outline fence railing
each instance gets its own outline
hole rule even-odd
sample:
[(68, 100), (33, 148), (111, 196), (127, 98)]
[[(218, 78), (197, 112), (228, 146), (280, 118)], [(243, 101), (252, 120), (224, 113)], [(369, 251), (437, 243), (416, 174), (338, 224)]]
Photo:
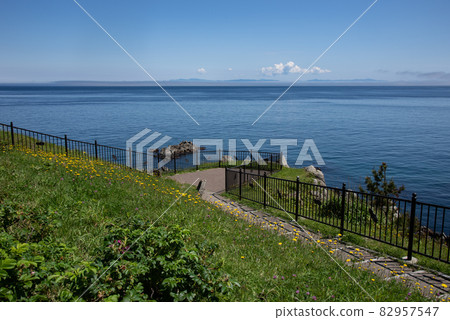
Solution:
[[(167, 156), (156, 153), (146, 153), (138, 152), (133, 149), (125, 149), (103, 145), (96, 141), (92, 142), (88, 142), (70, 139), (66, 136), (60, 137), (14, 126), (13, 123), (7, 124), (0, 123), (0, 138), (7, 143), (17, 146), (21, 146), (36, 150), (42, 150), (46, 152), (63, 153), (69, 156), (75, 156), (90, 159), (96, 159), (110, 162), (118, 165), (140, 170), (150, 170), (160, 172), (174, 172), (192, 169), (200, 169), (220, 167), (230, 167), (243, 164), (247, 167), (255, 166), (258, 170), (267, 170), (271, 172), (280, 170), (280, 154), (268, 152), (259, 152), (254, 154), (250, 151), (232, 151), (220, 150), (216, 151), (202, 150), (190, 154), (173, 152), (167, 157), (169, 161), (160, 167), (159, 162), (163, 160)], [(264, 164), (259, 164), (263, 161), (254, 161), (254, 159), (265, 160)]]
[(450, 208), (418, 201), (415, 193), (410, 200), (383, 196), (348, 190), (344, 183), (342, 188), (337, 188), (306, 183), (299, 181), (282, 179), (268, 176), (266, 172), (259, 173), (254, 170), (246, 170), (242, 167), (226, 168), (226, 191), (242, 199), (246, 199), (274, 209), (285, 211), (298, 221), (299, 217), (316, 221), (339, 229), (340, 233), (349, 232), (407, 250), (408, 260), (415, 253), (449, 263), (450, 245)]

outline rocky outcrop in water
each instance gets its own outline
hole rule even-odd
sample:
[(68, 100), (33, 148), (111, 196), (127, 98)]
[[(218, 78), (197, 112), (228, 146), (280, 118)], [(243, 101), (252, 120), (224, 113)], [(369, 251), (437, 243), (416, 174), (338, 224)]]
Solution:
[(180, 155), (190, 154), (198, 150), (199, 148), (192, 143), (194, 142), (188, 141), (183, 141), (176, 145), (169, 145), (169, 146), (165, 148), (161, 148), (161, 150), (159, 150), (159, 154), (163, 156), (169, 157), (173, 154)]

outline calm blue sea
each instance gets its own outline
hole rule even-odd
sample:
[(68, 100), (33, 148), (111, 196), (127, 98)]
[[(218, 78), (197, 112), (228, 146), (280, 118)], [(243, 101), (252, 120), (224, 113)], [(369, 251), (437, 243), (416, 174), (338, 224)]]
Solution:
[(125, 141), (146, 127), (172, 137), (171, 144), (198, 138), (248, 139), (254, 144), (260, 139), (268, 139), (261, 149), (267, 151), (279, 151), (278, 147), (270, 147), (270, 139), (298, 139), (300, 145), (288, 148), (288, 162), (293, 165), (305, 138), (314, 140), (326, 164), (323, 168), (328, 185), (339, 186), (344, 182), (354, 189), (363, 182), (366, 175), (383, 161), (389, 165), (389, 173), (397, 183), (405, 185), (404, 197), (410, 197), (412, 192), (417, 192), (419, 200), (450, 206), (450, 87), (304, 87), (293, 88), (252, 127), (253, 121), (284, 91), (285, 87), (168, 87), (167, 89), (200, 124), (196, 125), (180, 108), (157, 87), (0, 87), (0, 122), (7, 123), (13, 121), (16, 126), (57, 135), (67, 134), (70, 138), (91, 141), (96, 140), (102, 144), (125, 147)]

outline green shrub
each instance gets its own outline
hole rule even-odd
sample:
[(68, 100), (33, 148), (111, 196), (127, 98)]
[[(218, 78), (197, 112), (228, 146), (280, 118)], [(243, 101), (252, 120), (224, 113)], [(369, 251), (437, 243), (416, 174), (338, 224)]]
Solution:
[(55, 218), (55, 213), (47, 210), (46, 211), (40, 210), (32, 210), (17, 205), (6, 200), (5, 202), (0, 204), (0, 230), (7, 232), (10, 234), (14, 235), (15, 239), (21, 242), (39, 242), (50, 234), (52, 229)]
[[(399, 197), (400, 193), (405, 190), (404, 186), (397, 187), (395, 183), (392, 178), (388, 181), (387, 174), (387, 165), (384, 161), (380, 166), (378, 170), (374, 169), (372, 171), (372, 177), (366, 176), (365, 181), (367, 191), (362, 186), (359, 186), (360, 192), (374, 194), (374, 195), (389, 196)], [(379, 199), (377, 198), (374, 200), (384, 202), (384, 199)]]
[(186, 243), (189, 232), (178, 227), (149, 227), (142, 223), (140, 228), (135, 225), (129, 228), (116, 227), (112, 226), (108, 235), (104, 240), (104, 247), (98, 251), (98, 258), (94, 261), (83, 261), (75, 259), (74, 249), (64, 245), (43, 241), (36, 243), (22, 243), (14, 240), (12, 236), (5, 233), (0, 233), (0, 301), (71, 301), (79, 299), (86, 301), (143, 301), (147, 300), (164, 301), (217, 301), (219, 297), (227, 294), (237, 283), (230, 281), (227, 275), (220, 273), (220, 265), (208, 263), (210, 257), (214, 251), (214, 247), (206, 244), (196, 245), (189, 247)]
[[(53, 280), (52, 276), (56, 273), (78, 268), (77, 263), (73, 258), (74, 248), (69, 248), (62, 244), (54, 244), (43, 241), (38, 243), (23, 243), (16, 241), (9, 235), (5, 233), (0, 233), (0, 301), (67, 301), (72, 295), (62, 284)], [(90, 268), (83, 268), (87, 270)]]
[(112, 282), (117, 283), (115, 287), (108, 286), (107, 282), (102, 283), (98, 291), (101, 295), (121, 297), (125, 300), (133, 300), (132, 296), (137, 297), (137, 293), (141, 292), (141, 298), (160, 301), (217, 301), (220, 295), (226, 294), (236, 283), (231, 282), (226, 275), (220, 275), (220, 265), (209, 263), (209, 258), (214, 252), (215, 247), (205, 244), (196, 244), (191, 247), (186, 245), (189, 235), (188, 231), (177, 226), (168, 228), (158, 227), (151, 227), (147, 230), (146, 225), (139, 226), (140, 222), (127, 228), (112, 228), (105, 239), (103, 248), (99, 251), (100, 263), (105, 267), (113, 261), (119, 259), (117, 264), (105, 274), (105, 278)]

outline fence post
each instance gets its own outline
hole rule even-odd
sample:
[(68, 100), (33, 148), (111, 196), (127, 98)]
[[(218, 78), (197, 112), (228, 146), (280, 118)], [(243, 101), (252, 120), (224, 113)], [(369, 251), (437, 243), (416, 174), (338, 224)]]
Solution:
[(65, 145), (65, 151), (67, 157), (68, 155), (68, 144), (67, 135), (64, 135)]
[(97, 140), (95, 140), (95, 158), (98, 159), (98, 147)]
[(199, 163), (201, 160), (200, 154), (200, 150), (197, 151), (199, 152), (194, 152), (193, 155), (193, 160), (194, 162), (194, 157), (196, 157), (195, 161), (196, 165), (196, 169), (198, 172), (199, 168)]
[(133, 163), (132, 154), (132, 150), (131, 146), (128, 150), (128, 151), (129, 167), (132, 168), (133, 168)]
[(346, 192), (346, 185), (347, 184), (343, 183), (342, 188), (342, 196), (341, 211), (341, 215), (340, 230), (340, 234), (342, 235), (344, 231), (344, 227), (345, 211)]
[(266, 208), (267, 194), (267, 174), (268, 173), (264, 172), (264, 185), (263, 183), (264, 187), (263, 192), (264, 192), (263, 197), (263, 203), (264, 209)]
[(411, 212), (410, 217), (409, 234), (409, 238), (408, 247), (407, 260), (411, 260), (412, 258), (413, 243), (414, 237), (415, 218), (416, 200), (416, 193), (412, 193)]
[(282, 164), (283, 154), (281, 151), (278, 156), (278, 164), (281, 171), (283, 168)]
[(299, 176), (297, 176), (296, 181), (296, 203), (295, 216), (295, 220), (298, 221), (299, 205), (300, 198), (299, 195), (299, 190), (300, 180)]
[(11, 133), (11, 140), (13, 147), (15, 144), (14, 135), (14, 131), (13, 122), (10, 123)]
[(242, 196), (242, 170), (243, 169), (239, 168), (239, 200), (241, 200)]
[(272, 168), (273, 164), (273, 156), (271, 153), (270, 158), (270, 172), (273, 173), (273, 166)]
[(218, 150), (219, 156), (219, 169), (221, 166), (221, 150), (220, 149)]
[(174, 173), (178, 172), (177, 171), (176, 162), (176, 154), (174, 151), (173, 155), (174, 165)]
[(228, 169), (229, 168), (225, 167), (225, 191), (228, 192)]

